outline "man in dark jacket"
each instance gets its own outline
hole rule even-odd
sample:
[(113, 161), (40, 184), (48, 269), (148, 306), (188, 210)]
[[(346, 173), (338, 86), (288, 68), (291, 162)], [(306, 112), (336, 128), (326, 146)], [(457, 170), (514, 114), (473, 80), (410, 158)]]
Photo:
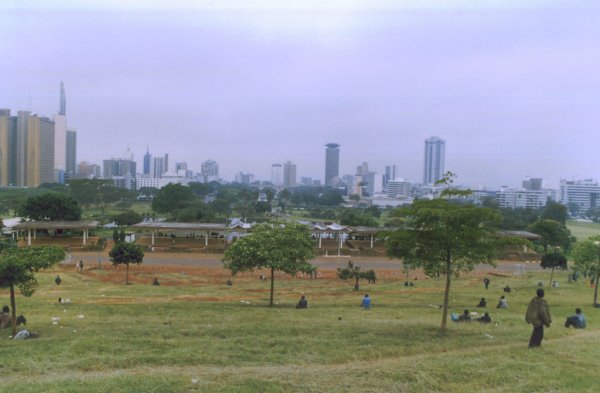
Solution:
[(550, 327), (551, 319), (547, 302), (543, 299), (544, 295), (544, 289), (537, 289), (537, 296), (530, 301), (526, 314), (526, 322), (533, 325), (533, 331), (529, 343), (529, 348), (537, 347), (541, 346), (541, 342), (543, 338), (543, 332), (544, 326)]

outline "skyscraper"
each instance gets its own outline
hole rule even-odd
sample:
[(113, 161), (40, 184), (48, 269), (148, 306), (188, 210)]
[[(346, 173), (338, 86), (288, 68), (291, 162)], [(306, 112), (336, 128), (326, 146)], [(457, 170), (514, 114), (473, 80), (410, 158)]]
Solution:
[(442, 178), (445, 170), (445, 141), (437, 137), (431, 137), (425, 140), (425, 154), (424, 171), (423, 184), (434, 184)]
[(18, 111), (16, 120), (15, 167), (15, 180), (13, 184), (17, 186), (23, 186), (36, 187), (43, 183), (50, 183), (54, 181), (54, 146), (55, 138), (54, 133), (55, 123), (51, 120), (26, 111)]
[(271, 183), (276, 186), (281, 186), (283, 183), (283, 169), (281, 164), (272, 164), (271, 173)]
[(60, 83), (60, 97), (59, 110), (58, 115), (62, 116), (66, 116), (66, 97), (63, 80)]
[(287, 188), (291, 188), (296, 186), (296, 165), (291, 162), (292, 161), (287, 161), (283, 166), (283, 187)]
[(385, 166), (385, 172), (383, 185), (385, 188), (389, 182), (390, 181), (395, 179), (396, 177), (396, 165), (387, 165), (389, 166)]
[(75, 174), (76, 172), (76, 149), (77, 133), (75, 129), (68, 129), (66, 133), (66, 161), (65, 172), (70, 175)]
[(337, 184), (339, 180), (339, 149), (340, 145), (335, 143), (326, 143), (325, 171), (325, 186), (332, 186)]
[(10, 109), (0, 109), (0, 186), (16, 185), (16, 141), (17, 119), (16, 117), (10, 115)]
[(219, 167), (218, 163), (212, 160), (207, 160), (201, 164), (201, 174), (204, 178), (204, 182), (208, 182), (216, 180), (218, 180), (219, 176)]
[(151, 156), (149, 152), (149, 148), (147, 145), (147, 151), (143, 158), (143, 175), (149, 175), (150, 173), (150, 166)]

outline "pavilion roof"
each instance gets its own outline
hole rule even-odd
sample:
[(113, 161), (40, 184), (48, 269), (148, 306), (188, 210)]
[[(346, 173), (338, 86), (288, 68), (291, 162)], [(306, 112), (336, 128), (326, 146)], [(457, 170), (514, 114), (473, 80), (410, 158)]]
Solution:
[(15, 225), (14, 228), (20, 230), (43, 229), (94, 229), (99, 226), (99, 221), (24, 221)]

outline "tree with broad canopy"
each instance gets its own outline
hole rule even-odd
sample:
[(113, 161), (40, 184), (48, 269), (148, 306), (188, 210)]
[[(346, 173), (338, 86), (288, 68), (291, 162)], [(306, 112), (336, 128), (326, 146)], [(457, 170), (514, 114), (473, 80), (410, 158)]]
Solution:
[(446, 280), (440, 333), (444, 334), (446, 330), (451, 277), (460, 273), (473, 270), (475, 264), (484, 263), (493, 265), (496, 251), (496, 243), (495, 228), (500, 219), (499, 214), (494, 210), (466, 204), (453, 203), (445, 199), (436, 199), (432, 200), (417, 200), (410, 207), (399, 210), (397, 214), (403, 215), (406, 219), (406, 226), (389, 234), (386, 240), (387, 255), (393, 258), (401, 258), (408, 268), (422, 268), (429, 276), (446, 275)]
[(128, 270), (130, 264), (140, 264), (143, 262), (144, 254), (143, 249), (139, 246), (135, 244), (122, 241), (119, 241), (113, 248), (109, 253), (110, 259), (115, 266), (122, 264), (126, 264), (126, 284), (129, 284), (128, 279)]
[(574, 270), (583, 274), (586, 276), (590, 276), (594, 278), (595, 285), (594, 288), (594, 296), (593, 303), (594, 307), (600, 307), (597, 301), (598, 295), (598, 281), (600, 278), (600, 236), (595, 236), (586, 240), (576, 243), (571, 253), (571, 257), (575, 263)]
[(554, 252), (543, 255), (540, 264), (543, 269), (551, 268), (550, 285), (552, 284), (553, 274), (555, 269), (558, 268), (562, 270), (567, 270), (567, 258), (562, 254), (558, 252)]
[(13, 337), (16, 333), (16, 312), (15, 287), (18, 287), (21, 294), (28, 297), (32, 295), (37, 287), (37, 282), (34, 273), (41, 269), (46, 269), (51, 267), (65, 258), (65, 252), (61, 247), (55, 246), (34, 247), (20, 248), (15, 246), (5, 248), (0, 251), (0, 288), (9, 288), (10, 294), (12, 329)]
[(269, 306), (273, 306), (274, 286), (274, 271), (282, 271), (288, 274), (295, 274), (300, 272), (313, 274), (317, 268), (308, 262), (314, 257), (312, 240), (308, 228), (304, 225), (291, 222), (285, 223), (265, 223), (257, 225), (250, 234), (239, 239), (225, 251), (223, 262), (225, 268), (231, 271), (233, 275), (241, 272), (264, 268), (270, 269), (271, 277), (271, 282)]

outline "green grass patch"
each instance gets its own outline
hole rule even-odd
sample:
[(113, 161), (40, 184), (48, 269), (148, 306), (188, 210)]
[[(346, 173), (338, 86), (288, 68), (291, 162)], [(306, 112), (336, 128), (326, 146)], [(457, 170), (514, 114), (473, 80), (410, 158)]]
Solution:
[[(441, 337), (439, 331), (444, 280), (418, 280), (416, 287), (404, 287), (404, 280), (385, 273), (376, 285), (363, 285), (360, 292), (353, 291), (351, 283), (332, 279), (302, 279), (278, 276), (276, 281), (275, 308), (267, 307), (269, 282), (259, 281), (256, 273), (235, 277), (232, 288), (223, 284), (227, 276), (217, 268), (213, 273), (162, 273), (158, 266), (155, 272), (130, 272), (135, 284), (126, 286), (115, 281), (125, 272), (108, 269), (80, 274), (64, 270), (37, 273), (40, 286), (32, 298), (17, 297), (18, 312), (28, 317), (28, 329), (40, 333), (38, 338), (21, 341), (8, 340), (8, 330), (0, 330), (0, 344), (5, 361), (0, 364), (1, 392), (172, 392), (187, 391), (210, 392), (477, 392), (595, 391), (597, 351), (592, 344), (600, 338), (600, 311), (590, 307), (593, 291), (585, 282), (567, 283), (566, 273), (554, 273), (561, 286), (546, 290), (554, 322), (539, 350), (526, 348), (531, 329), (524, 321), (524, 313), (539, 281), (547, 282), (550, 273), (542, 272), (504, 278), (494, 276), (489, 290), (484, 290), (480, 273), (454, 279), (450, 303), (452, 312), (490, 311), (493, 324), (449, 322), (448, 335)], [(582, 307), (589, 321), (587, 330), (566, 329), (562, 325), (576, 307)], [(514, 291), (507, 295), (509, 308), (501, 311), (493, 308), (507, 283)], [(374, 301), (372, 310), (362, 310), (359, 306), (363, 293), (369, 293)], [(297, 310), (293, 307), (303, 291), (309, 301), (309, 309)], [(485, 311), (474, 307), (483, 295), (491, 306)], [(52, 280), (58, 272), (64, 283), (57, 287)], [(59, 297), (72, 299), (70, 304), (58, 304)], [(163, 285), (148, 285), (157, 276)], [(3, 290), (0, 295), (8, 304), (8, 292)]]
[(567, 227), (571, 232), (577, 239), (579, 241), (585, 240), (592, 236), (596, 236), (600, 235), (600, 223), (593, 223), (579, 222), (572, 220), (567, 221)]

